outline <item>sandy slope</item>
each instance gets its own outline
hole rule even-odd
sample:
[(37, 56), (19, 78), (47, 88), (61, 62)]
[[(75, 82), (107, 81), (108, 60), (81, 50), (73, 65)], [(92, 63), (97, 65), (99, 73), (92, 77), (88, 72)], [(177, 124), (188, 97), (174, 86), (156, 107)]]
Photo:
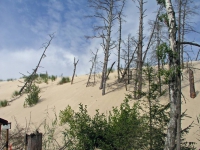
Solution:
[[(92, 86), (86, 87), (87, 77), (86, 75), (75, 77), (73, 86), (69, 83), (62, 85), (57, 85), (59, 79), (53, 82), (49, 81), (49, 84), (43, 83), (39, 85), (42, 91), (40, 95), (41, 99), (39, 103), (33, 107), (27, 108), (23, 107), (25, 96), (23, 96), (16, 100), (10, 103), (10, 106), (4, 108), (0, 108), (0, 117), (12, 122), (13, 126), (15, 126), (14, 116), (20, 125), (25, 126), (27, 119), (28, 121), (31, 115), (31, 122), (33, 122), (33, 128), (37, 128), (44, 119), (48, 110), (50, 117), (54, 118), (52, 109), (55, 108), (57, 115), (61, 109), (62, 111), (69, 104), (75, 111), (79, 111), (79, 104), (81, 103), (87, 105), (88, 111), (91, 115), (95, 114), (95, 110), (98, 109), (103, 113), (107, 114), (109, 110), (111, 110), (113, 106), (119, 106), (121, 102), (123, 102), (126, 93), (127, 93), (123, 84), (121, 85), (114, 84), (117, 74), (112, 72), (108, 81), (108, 87), (106, 91), (107, 92), (105, 96), (101, 96), (101, 92), (99, 89), (99, 79), (97, 78), (98, 81), (96, 85)], [(200, 115), (200, 97), (199, 93), (200, 85), (200, 71), (196, 69), (195, 74), (195, 84), (197, 96), (194, 100), (189, 97), (189, 84), (188, 80), (184, 78), (182, 85), (182, 92), (185, 96), (185, 100), (183, 99), (182, 111), (185, 111), (187, 108), (187, 114), (193, 118), (186, 118), (182, 123), (183, 128), (190, 124), (193, 120), (197, 125), (197, 121), (196, 117)], [(0, 82), (0, 100), (6, 99), (9, 100), (13, 92), (20, 89), (18, 86), (23, 84), (18, 81)], [(187, 137), (187, 141), (196, 141), (199, 149), (200, 147), (200, 143), (197, 139), (200, 134), (199, 125), (194, 126)], [(163, 103), (167, 103), (169, 97), (163, 97), (162, 100)], [(194, 65), (195, 68), (200, 68), (199, 62), (195, 62)], [(188, 73), (184, 73), (184, 77), (188, 77)], [(129, 86), (128, 89), (132, 90), (133, 86)], [(131, 103), (135, 102), (133, 100)]]

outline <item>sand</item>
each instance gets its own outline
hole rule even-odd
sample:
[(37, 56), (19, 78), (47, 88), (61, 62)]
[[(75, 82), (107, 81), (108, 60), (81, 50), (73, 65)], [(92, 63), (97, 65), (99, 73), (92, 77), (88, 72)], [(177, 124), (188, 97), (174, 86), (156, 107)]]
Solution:
[[(101, 90), (99, 90), (100, 78), (96, 78), (97, 82), (95, 85), (91, 85), (88, 87), (86, 87), (86, 83), (89, 75), (83, 75), (75, 77), (72, 85), (69, 83), (61, 85), (56, 84), (59, 82), (60, 78), (53, 82), (51, 81), (47, 84), (43, 83), (39, 85), (41, 89), (41, 93), (40, 94), (41, 98), (38, 104), (32, 107), (24, 108), (23, 106), (26, 95), (24, 95), (10, 103), (8, 107), (0, 108), (0, 117), (5, 119), (12, 123), (12, 131), (16, 126), (15, 118), (21, 126), (26, 126), (27, 122), (31, 119), (32, 125), (33, 130), (39, 127), (44, 120), (47, 114), (47, 110), (49, 113), (49, 117), (53, 119), (54, 117), (54, 111), (58, 116), (61, 109), (62, 111), (69, 104), (75, 111), (79, 111), (79, 104), (87, 105), (89, 115), (94, 115), (97, 108), (102, 113), (108, 114), (109, 111), (114, 107), (118, 106), (124, 101), (125, 95), (129, 93), (125, 88), (124, 84), (114, 84), (117, 79), (117, 72), (111, 73), (109, 79), (107, 83), (106, 95), (102, 96), (101, 94)], [(192, 141), (197, 142), (197, 147), (200, 148), (200, 142), (196, 139), (200, 139), (200, 131), (199, 129), (200, 125), (197, 121), (197, 117), (200, 113), (200, 97), (199, 93), (200, 85), (200, 70), (194, 70), (195, 88), (197, 93), (197, 97), (193, 99), (190, 98), (190, 93), (189, 84), (188, 77), (188, 73), (184, 69), (184, 79), (182, 85), (182, 92), (184, 96), (182, 99), (183, 102), (182, 107), (182, 113), (187, 109), (187, 114), (192, 118), (185, 118), (182, 122), (182, 128), (184, 128), (194, 121), (193, 127), (190, 132), (186, 137), (188, 141)], [(6, 81), (0, 82), (0, 101), (5, 99), (10, 100), (13, 92), (16, 90), (20, 91), (20, 86), (24, 85), (17, 80), (13, 81)], [(200, 62), (193, 62), (193, 67), (200, 68)], [(162, 103), (168, 103), (168, 96), (162, 98)], [(133, 85), (129, 85), (127, 90), (133, 90)], [(133, 100), (129, 103), (133, 104), (136, 100)]]

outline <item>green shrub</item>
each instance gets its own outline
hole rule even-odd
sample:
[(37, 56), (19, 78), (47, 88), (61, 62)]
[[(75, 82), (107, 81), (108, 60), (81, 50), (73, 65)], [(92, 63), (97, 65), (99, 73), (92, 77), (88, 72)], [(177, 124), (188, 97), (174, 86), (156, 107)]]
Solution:
[(48, 79), (51, 79), (52, 82), (56, 80), (57, 78), (58, 77), (53, 75), (48, 77), (50, 78)]
[(33, 74), (35, 75), (24, 76), (23, 79), (24, 77), (24, 82), (27, 82), (28, 80), (31, 81), (38, 79), (39, 75), (37, 74)]
[(97, 109), (95, 116), (93, 117), (90, 116), (87, 111), (87, 106), (84, 107), (81, 103), (78, 112), (74, 112), (69, 105), (66, 109), (60, 112), (59, 116), (61, 125), (65, 123), (69, 125), (69, 130), (68, 128), (63, 132), (67, 145), (68, 149), (77, 149), (81, 150), (98, 148), (107, 150), (120, 149), (141, 149), (145, 147), (146, 140), (143, 136), (142, 132), (144, 132), (147, 127), (145, 126), (144, 119), (139, 115), (138, 108), (138, 104), (134, 104), (134, 106), (130, 108), (127, 98), (121, 105), (119, 109), (114, 107), (107, 118), (104, 114), (100, 114)]
[(68, 77), (61, 77), (63, 78), (59, 81), (58, 85), (59, 83), (60, 85), (66, 83), (70, 82), (70, 78)]
[(15, 79), (10, 78), (8, 79), (6, 80), (8, 81), (13, 81)]
[(8, 105), (8, 101), (6, 100), (2, 100), (4, 101), (0, 101), (0, 107), (6, 107)]
[(14, 91), (12, 95), (13, 98), (20, 95), (18, 91)]
[(39, 87), (33, 84), (32, 86), (26, 89), (26, 92), (28, 92), (26, 99), (25, 97), (24, 107), (31, 106), (32, 106), (38, 103), (40, 96), (39, 98), (40, 88)]
[(40, 74), (40, 77), (41, 79), (44, 83), (48, 84), (48, 81), (49, 77), (47, 73), (45, 74)]

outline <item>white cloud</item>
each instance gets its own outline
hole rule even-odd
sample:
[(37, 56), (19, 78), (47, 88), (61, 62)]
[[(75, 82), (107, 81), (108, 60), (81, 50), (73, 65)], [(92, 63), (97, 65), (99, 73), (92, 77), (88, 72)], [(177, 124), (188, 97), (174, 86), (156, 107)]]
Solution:
[[(103, 61), (104, 54), (100, 45), (102, 39), (93, 39), (87, 40), (83, 37), (86, 35), (93, 35), (93, 31), (92, 28), (94, 24), (99, 24), (100, 20), (84, 17), (92, 14), (93, 10), (87, 7), (87, 2), (84, 0), (77, 1), (73, 0), (60, 1), (56, 0), (51, 0), (47, 2), (35, 1), (5, 1), (0, 8), (2, 11), (0, 18), (2, 22), (0, 25), (0, 61), (1, 59), (0, 68), (0, 78), (4, 79), (11, 78), (17, 78), (21, 76), (18, 72), (26, 73), (27, 71), (31, 72), (36, 65), (42, 53), (43, 49), (38, 49), (48, 38), (48, 34), (55, 33), (55, 37), (52, 42), (46, 53), (47, 57), (43, 59), (41, 65), (45, 68), (40, 68), (40, 72), (48, 71), (51, 74), (58, 75), (62, 74), (67, 76), (71, 76), (73, 69), (73, 61), (74, 57), (79, 60), (77, 67), (77, 74), (84, 74), (88, 73), (91, 65), (89, 61), (91, 57), (91, 51), (95, 52), (99, 48), (99, 60)], [(123, 23), (122, 29), (123, 35), (122, 34), (123, 39), (126, 39), (129, 33), (137, 39), (138, 28), (139, 24), (138, 20), (139, 18), (139, 11), (137, 7), (138, 4), (130, 0), (127, 3), (124, 9), (124, 13), (126, 22)], [(147, 9), (144, 24), (144, 32), (147, 41), (150, 32), (148, 23), (148, 19), (155, 20), (155, 12), (157, 9), (156, 1), (149, 1), (143, 6)], [(112, 36), (112, 40), (116, 40), (118, 36), (117, 29), (118, 31), (118, 25), (117, 22), (113, 28)], [(116, 60), (116, 48), (110, 57), (109, 65)], [(7, 5), (11, 6), (9, 10), (5, 9)]]

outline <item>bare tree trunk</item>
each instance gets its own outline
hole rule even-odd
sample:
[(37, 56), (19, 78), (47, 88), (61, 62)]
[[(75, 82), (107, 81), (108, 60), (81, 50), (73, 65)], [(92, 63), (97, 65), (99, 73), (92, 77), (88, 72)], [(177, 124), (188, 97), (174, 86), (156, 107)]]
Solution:
[(113, 19), (113, 4), (114, 6), (113, 2), (114, 4), (113, 0), (110, 0), (110, 7), (108, 19), (107, 36), (106, 40), (105, 55), (104, 62), (104, 66), (103, 71), (104, 69), (102, 80), (103, 84), (102, 82), (103, 85), (102, 90), (102, 95), (105, 95), (106, 83), (107, 71), (107, 67), (109, 55), (110, 47), (111, 35), (111, 31)]
[[(98, 50), (97, 48), (96, 54), (93, 55), (95, 55), (93, 60), (92, 61), (92, 68), (91, 66), (90, 72), (86, 86), (87, 87), (89, 83), (89, 81), (91, 77), (93, 69), (95, 66), (97, 56)], [(95, 82), (95, 73), (94, 75), (94, 84)]]
[[(130, 61), (129, 58), (130, 60), (129, 56), (130, 58), (129, 54), (130, 56), (130, 34), (128, 37), (128, 50), (127, 48), (128, 52), (128, 62)], [(130, 64), (128, 63), (128, 68), (127, 81), (128, 79), (127, 84), (130, 84), (130, 77), (129, 79), (130, 75)]]
[(165, 146), (164, 150), (174, 150), (176, 146), (175, 140), (176, 141), (177, 122), (177, 104), (179, 97), (179, 90), (177, 90), (178, 82), (177, 84), (178, 80), (177, 76), (179, 69), (178, 69), (179, 67), (177, 63), (178, 62), (175, 53), (177, 53), (176, 36), (176, 32), (177, 32), (175, 15), (174, 10), (172, 5), (171, 0), (165, 0), (165, 2), (167, 14), (169, 21), (169, 27), (168, 32), (169, 30), (169, 35), (170, 47), (172, 51), (172, 54), (169, 54), (169, 66), (172, 72), (170, 75), (169, 82), (169, 86), (170, 104), (170, 120), (168, 124), (167, 136), (165, 142)]
[(118, 13), (119, 27), (119, 34), (118, 49), (118, 64), (117, 68), (118, 76), (118, 82), (120, 79), (120, 57), (121, 47), (121, 43), (122, 39), (121, 39), (122, 25), (122, 16), (121, 18), (123, 9), (124, 8), (125, 0), (123, 0), (123, 2), (120, 12)]
[[(160, 64), (160, 56), (157, 56), (158, 68), (158, 75), (159, 89), (158, 88), (159, 92), (160, 96), (161, 94), (162, 88), (161, 84), (161, 80), (160, 69), (161, 69)], [(157, 36), (156, 34), (157, 38), (156, 36), (157, 40), (157, 49), (159, 47), (160, 43), (160, 31), (159, 22), (157, 22), (156, 26), (157, 24)]]
[(122, 78), (121, 76), (120, 83), (124, 78), (127, 73), (128, 69), (128, 68), (133, 60), (134, 59), (134, 55), (138, 47), (136, 47), (133, 53), (131, 58), (127, 64), (125, 68), (123, 73), (122, 74)]
[(36, 75), (37, 71), (40, 66), (40, 64), (42, 60), (42, 59), (46, 57), (45, 53), (49, 46), (50, 46), (52, 39), (53, 41), (54, 35), (55, 34), (49, 35), (50, 37), (50, 39), (47, 43), (45, 47), (44, 45), (44, 50), (42, 55), (41, 56), (39, 61), (36, 67), (33, 71), (32, 73), (28, 78), (24, 85), (24, 87), (23, 85), (19, 92), (20, 96), (23, 91), (24, 89), (25, 88), (28, 86), (31, 86), (34, 79), (34, 75)]
[(120, 58), (121, 44), (121, 30), (122, 30), (121, 26), (122, 22), (121, 24), (122, 20), (121, 22), (121, 17), (119, 14), (119, 19), (120, 17), (119, 22), (120, 25), (119, 30), (119, 38), (118, 51), (118, 67), (117, 65), (118, 71), (117, 69), (118, 75), (118, 82), (120, 79)]
[[(181, 149), (181, 69), (180, 71), (181, 67), (181, 63), (180, 61), (181, 57), (184, 57), (180, 54), (182, 54), (181, 49), (181, 47), (179, 43), (177, 46), (177, 51), (178, 57), (177, 55), (178, 59), (177, 57), (178, 62), (177, 63), (179, 64), (176, 64), (180, 67), (177, 73), (177, 91), (178, 89), (177, 98), (177, 136), (176, 134), (177, 139), (175, 140), (177, 140), (176, 149), (179, 150)], [(181, 41), (181, 9), (182, 3), (181, 5), (181, 0), (178, 0), (178, 41)]]
[(191, 98), (195, 98), (196, 96), (195, 88), (194, 81), (194, 77), (193, 72), (190, 68), (189, 70), (189, 75), (190, 89), (190, 96)]
[(75, 58), (74, 56), (74, 69), (72, 78), (71, 83), (72, 85), (73, 83), (74, 77), (76, 70), (76, 64), (77, 66), (79, 59), (76, 63)]
[(137, 62), (138, 66), (137, 71), (138, 84), (137, 91), (137, 99), (141, 98), (142, 86), (142, 70), (143, 62), (142, 58), (143, 46), (143, 22), (144, 14), (143, 7), (144, 3), (143, 0), (140, 0), (139, 3), (140, 14), (139, 29), (139, 36), (138, 47), (138, 51), (137, 55), (138, 53)]
[(108, 73), (106, 79), (108, 79), (110, 73), (115, 63), (114, 61), (108, 71)]

